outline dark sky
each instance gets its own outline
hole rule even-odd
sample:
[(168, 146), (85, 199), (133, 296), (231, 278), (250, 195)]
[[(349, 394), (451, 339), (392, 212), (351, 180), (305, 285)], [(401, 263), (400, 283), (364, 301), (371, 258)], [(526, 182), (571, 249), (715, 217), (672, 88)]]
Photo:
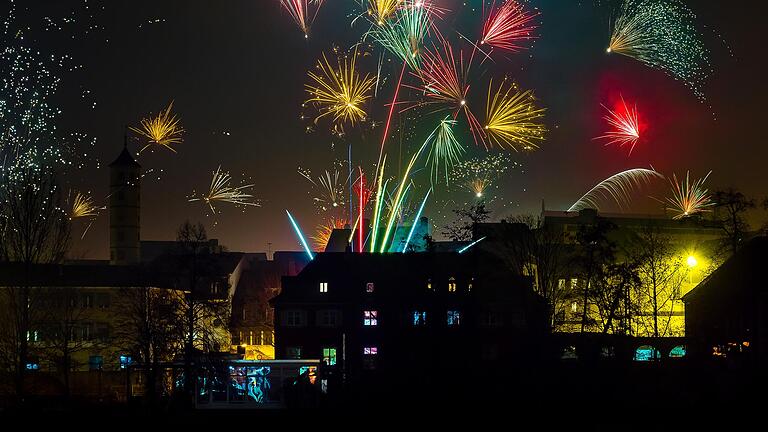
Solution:
[[(98, 138), (94, 154), (90, 153), (88, 167), (69, 174), (67, 181), (71, 186), (91, 191), (98, 200), (107, 194), (107, 166), (122, 147), (123, 124), (135, 124), (145, 115), (163, 108), (172, 99), (187, 132), (177, 154), (161, 150), (141, 155), (138, 162), (163, 174), (144, 178), (142, 194), (142, 238), (147, 239), (173, 239), (177, 226), (187, 218), (208, 224), (209, 234), (234, 250), (259, 251), (297, 248), (283, 209), (290, 209), (309, 233), (320, 219), (308, 195), (309, 184), (295, 172), (300, 165), (318, 173), (338, 158), (345, 159), (347, 143), (352, 143), (355, 162), (369, 168), (375, 161), (382, 130), (349, 133), (344, 140), (326, 134), (327, 123), (319, 124), (315, 133), (305, 134), (306, 123), (299, 120), (307, 69), (313, 66), (322, 51), (328, 52), (334, 43), (347, 49), (365, 30), (363, 25), (349, 26), (356, 1), (325, 0), (308, 42), (275, 0), (202, 1), (198, 0), (108, 1), (98, 19), (105, 30), (89, 40), (40, 39), (40, 50), (71, 53), (84, 67), (76, 81), (90, 90), (97, 103), (95, 111), (64, 99), (61, 129), (82, 131)], [(701, 24), (715, 71), (705, 89), (708, 103), (702, 105), (685, 86), (666, 75), (625, 57), (605, 55), (611, 1), (531, 0), (541, 11), (540, 38), (529, 53), (518, 54), (473, 68), (473, 90), (484, 97), (488, 80), (506, 75), (534, 91), (547, 111), (546, 122), (551, 132), (537, 153), (510, 155), (526, 169), (500, 179), (497, 218), (516, 212), (537, 212), (544, 198), (548, 209), (565, 209), (597, 182), (621, 170), (652, 165), (663, 174), (702, 176), (713, 169), (708, 185), (712, 188), (734, 186), (761, 199), (766, 193), (765, 159), (768, 154), (761, 131), (766, 96), (763, 62), (764, 45), (759, 36), (762, 15), (745, 4), (726, 8), (721, 1), (689, 1)], [(264, 207), (241, 210), (223, 203), (216, 227), (201, 204), (186, 202), (192, 191), (205, 188), (218, 164), (238, 178), (248, 177)], [(606, 147), (591, 139), (603, 133), (601, 103), (609, 103), (621, 95), (637, 104), (647, 131), (631, 156), (618, 147)], [(479, 1), (446, 0), (441, 2), (454, 11), (439, 26), (448, 35), (454, 27), (469, 35), (477, 34), (480, 24)], [(393, 128), (404, 127), (403, 142), (390, 140), (390, 160), (405, 159), (409, 149), (419, 145), (431, 126), (422, 126), (414, 115), (396, 119)], [(107, 256), (108, 226), (106, 212), (96, 220), (84, 240), (75, 239), (75, 254), (98, 258)], [(386, 83), (373, 101), (372, 118), (383, 122), (393, 85)], [(34, 5), (38, 15), (68, 2), (47, 0)], [(377, 55), (361, 62), (361, 68), (374, 74)], [(383, 75), (396, 75), (400, 68), (395, 63), (383, 65)], [(647, 202), (634, 211), (660, 211)], [(434, 218), (436, 204), (426, 211)], [(482, 117), (484, 100), (477, 111)]]

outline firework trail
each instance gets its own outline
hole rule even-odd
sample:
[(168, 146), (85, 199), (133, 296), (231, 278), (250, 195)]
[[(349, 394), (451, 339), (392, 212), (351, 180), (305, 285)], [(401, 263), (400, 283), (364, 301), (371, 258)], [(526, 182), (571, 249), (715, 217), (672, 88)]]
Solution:
[(617, 144), (621, 147), (628, 144), (630, 147), (629, 154), (631, 154), (640, 137), (640, 127), (638, 117), (638, 113), (636, 105), (630, 109), (622, 96), (621, 99), (621, 105), (616, 110), (612, 110), (604, 105), (601, 106), (609, 113), (603, 117), (612, 128), (603, 135), (593, 139), (603, 139), (609, 140), (605, 145)]
[(324, 53), (317, 65), (318, 72), (311, 71), (307, 74), (312, 83), (306, 85), (306, 89), (310, 96), (306, 103), (313, 103), (319, 107), (320, 114), (315, 120), (315, 124), (320, 119), (328, 115), (332, 116), (335, 125), (340, 127), (343, 122), (348, 122), (352, 125), (365, 119), (367, 115), (362, 105), (370, 98), (370, 94), (376, 79), (368, 74), (361, 76), (355, 69), (357, 53), (356, 49), (351, 55), (351, 60), (348, 55), (339, 59), (336, 68), (331, 65)]
[(666, 208), (674, 213), (673, 219), (682, 219), (700, 213), (712, 211), (708, 208), (715, 206), (707, 189), (704, 188), (704, 184), (711, 173), (711, 171), (703, 178), (698, 179), (693, 182), (690, 181), (689, 172), (686, 173), (685, 179), (677, 180), (675, 173), (670, 181), (672, 188), (672, 196), (665, 201), (671, 206)]
[(711, 70), (708, 58), (708, 52), (696, 28), (696, 16), (685, 4), (678, 0), (624, 0), (612, 27), (612, 33), (607, 52), (620, 54), (637, 60), (651, 67), (659, 69), (686, 84), (700, 100), (704, 100), (703, 86)]
[(315, 251), (324, 251), (326, 248), (332, 233), (335, 229), (343, 229), (348, 226), (348, 220), (344, 218), (329, 217), (329, 219), (319, 225), (316, 230), (315, 234), (310, 238), (315, 244)]
[(651, 180), (659, 178), (665, 178), (661, 174), (651, 169), (643, 169), (638, 168), (624, 171), (616, 174), (606, 179), (599, 183), (591, 189), (572, 205), (567, 211), (574, 212), (587, 208), (592, 208), (596, 210), (600, 210), (599, 202), (609, 198), (614, 200), (620, 208), (629, 207), (633, 192), (638, 188), (648, 184)]
[(516, 151), (525, 150), (532, 150), (538, 148), (537, 142), (544, 140), (547, 128), (542, 124), (535, 121), (543, 117), (546, 109), (536, 107), (534, 94), (529, 90), (521, 92), (514, 83), (506, 87), (503, 81), (497, 90), (493, 90), (492, 80), (489, 85), (488, 98), (486, 113), (487, 123), (484, 130), (491, 144), (501, 148), (512, 149)]
[(305, 39), (309, 37), (310, 28), (315, 19), (324, 0), (280, 0), (281, 4), (290, 15), (305, 35)]
[(155, 145), (166, 148), (175, 153), (177, 152), (172, 146), (182, 142), (182, 134), (185, 130), (179, 125), (180, 120), (175, 114), (171, 114), (171, 110), (173, 106), (172, 101), (165, 110), (160, 112), (156, 117), (151, 117), (141, 120), (139, 127), (129, 127), (132, 131), (143, 137), (147, 140), (146, 144), (139, 150), (139, 154), (148, 148)]
[(235, 187), (230, 185), (232, 178), (228, 172), (222, 172), (220, 165), (213, 175), (208, 191), (203, 195), (198, 197), (193, 196), (187, 200), (190, 202), (200, 201), (208, 205), (213, 215), (218, 214), (214, 203), (223, 202), (234, 204), (240, 206), (254, 206), (258, 207), (261, 205), (252, 194), (247, 192), (254, 187), (254, 184), (248, 184)]
[(77, 219), (86, 218), (89, 220), (80, 238), (83, 239), (92, 225), (96, 217), (98, 217), (100, 210), (104, 210), (106, 208), (102, 206), (101, 207), (94, 205), (93, 197), (77, 192), (71, 204), (68, 216), (70, 221)]
[(447, 186), (449, 181), (449, 173), (455, 164), (459, 162), (461, 157), (465, 151), (464, 147), (459, 143), (453, 131), (453, 128), (457, 122), (448, 116), (442, 120), (436, 129), (434, 135), (429, 152), (427, 156), (426, 164), (431, 166), (431, 181), (433, 185), (439, 179), (441, 168), (444, 173), (445, 180)]
[(475, 158), (457, 163), (452, 170), (450, 176), (451, 183), (470, 192), (477, 198), (483, 198), (488, 188), (509, 169), (510, 162), (509, 158), (503, 154), (489, 154), (481, 158)]
[(540, 13), (525, 10), (522, 4), (514, 0), (506, 0), (497, 8), (495, 0), (494, 1), (484, 22), (480, 45), (486, 44), (492, 47), (511, 52), (517, 52), (528, 48), (526, 43), (537, 38), (533, 33), (538, 27), (536, 20)]
[(337, 162), (331, 171), (325, 170), (317, 179), (313, 178), (311, 171), (299, 168), (298, 173), (308, 181), (309, 181), (318, 195), (311, 197), (318, 210), (325, 211), (336, 208), (344, 207), (346, 202), (345, 193), (345, 188), (346, 182), (343, 182), (339, 167), (342, 164)]

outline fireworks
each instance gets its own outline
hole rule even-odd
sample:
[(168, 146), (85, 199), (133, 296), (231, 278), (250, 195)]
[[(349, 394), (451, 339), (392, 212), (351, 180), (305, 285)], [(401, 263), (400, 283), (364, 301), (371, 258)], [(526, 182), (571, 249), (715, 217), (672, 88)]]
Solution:
[(370, 31), (369, 35), (378, 43), (387, 50), (404, 61), (414, 71), (420, 68), (420, 55), (424, 39), (428, 35), (431, 24), (427, 7), (408, 7), (401, 10), (399, 17), (395, 22), (377, 26)]
[(672, 197), (667, 198), (667, 203), (671, 206), (667, 208), (675, 214), (674, 219), (680, 219), (694, 215), (699, 213), (711, 211), (709, 208), (715, 205), (708, 192), (703, 186), (707, 179), (711, 173), (711, 170), (704, 178), (696, 180), (691, 184), (688, 171), (684, 180), (678, 181), (675, 174), (670, 182), (672, 189)]
[(484, 23), (480, 44), (486, 44), (492, 47), (512, 52), (516, 52), (527, 48), (524, 43), (537, 38), (533, 33), (537, 27), (535, 19), (540, 13), (525, 11), (523, 5), (514, 0), (506, 0), (497, 9), (495, 0)]
[(393, 16), (400, 6), (403, 4), (404, 0), (369, 0), (369, 4), (368, 13), (378, 25), (383, 25), (389, 18)]
[(281, 4), (291, 16), (307, 38), (309, 37), (310, 28), (315, 19), (324, 0), (281, 0)]
[(446, 184), (448, 184), (448, 175), (450, 170), (460, 159), (465, 150), (455, 137), (453, 130), (456, 121), (447, 117), (443, 119), (435, 130), (431, 148), (428, 154), (426, 163), (431, 165), (431, 179), (434, 184), (439, 176), (441, 168), (444, 173)]
[(575, 212), (587, 208), (592, 208), (596, 210), (600, 210), (599, 202), (608, 198), (612, 198), (621, 209), (629, 206), (631, 201), (632, 195), (635, 189), (647, 184), (652, 180), (656, 178), (663, 178), (662, 174), (650, 169), (641, 169), (637, 168), (624, 171), (616, 174), (600, 182), (586, 193), (569, 208), (567, 212)]
[(171, 114), (171, 110), (173, 106), (172, 101), (165, 110), (160, 112), (156, 117), (151, 117), (141, 120), (139, 127), (129, 127), (132, 131), (147, 139), (147, 143), (139, 150), (139, 154), (146, 149), (154, 145), (164, 147), (176, 153), (173, 145), (182, 142), (182, 134), (185, 130), (179, 125), (180, 120), (175, 114)]
[(534, 106), (535, 98), (530, 90), (521, 92), (515, 84), (505, 86), (504, 81), (494, 93), (492, 81), (489, 85), (488, 100), (486, 113), (487, 121), (485, 132), (492, 143), (502, 148), (509, 148), (516, 151), (523, 150), (532, 150), (538, 147), (537, 142), (544, 139), (547, 127), (534, 121), (544, 116), (545, 109)]
[(311, 171), (299, 168), (298, 173), (310, 182), (317, 193), (312, 199), (317, 208), (322, 211), (343, 207), (345, 204), (345, 183), (341, 181), (342, 178), (337, 164), (331, 171), (327, 170), (315, 180), (312, 176)]
[(315, 235), (311, 237), (311, 238), (315, 244), (315, 249), (318, 251), (324, 251), (334, 229), (342, 229), (349, 225), (347, 219), (332, 217), (318, 226)]
[(260, 206), (259, 202), (255, 200), (254, 196), (247, 192), (255, 185), (249, 184), (235, 187), (230, 185), (232, 179), (229, 173), (221, 171), (220, 165), (213, 174), (209, 189), (204, 196), (189, 198), (189, 202), (201, 201), (208, 205), (213, 214), (217, 214), (215, 203), (220, 202), (226, 202), (241, 206)]
[(423, 87), (427, 100), (424, 104), (436, 104), (452, 111), (454, 118), (463, 109), (472, 134), (476, 137), (481, 130), (481, 125), (470, 110), (467, 104), (467, 96), (470, 86), (467, 79), (471, 64), (471, 60), (465, 64), (463, 57), (460, 52), (457, 63), (451, 45), (444, 39), (441, 44), (443, 50), (439, 50), (436, 45), (432, 51), (423, 51), (423, 65), (418, 74), (413, 74), (422, 78)]
[(608, 131), (603, 135), (594, 139), (605, 139), (609, 140), (605, 145), (618, 143), (621, 148), (625, 145), (630, 145), (629, 155), (631, 154), (640, 137), (640, 127), (638, 119), (638, 114), (636, 106), (631, 109), (628, 107), (622, 95), (621, 104), (616, 110), (611, 110), (603, 104), (603, 108), (607, 110), (608, 114), (604, 118), (613, 129)]
[(700, 100), (704, 99), (702, 87), (710, 70), (707, 50), (700, 38), (695, 25), (696, 15), (684, 4), (678, 0), (625, 0), (613, 25), (611, 40), (606, 52), (621, 54), (635, 59), (651, 67), (662, 70), (686, 84)]
[(83, 194), (79, 192), (76, 194), (71, 206), (69, 214), (69, 219), (71, 220), (79, 218), (98, 217), (98, 212), (103, 208), (94, 205), (92, 197)]
[(451, 172), (450, 179), (453, 184), (472, 193), (477, 198), (483, 198), (487, 189), (504, 173), (506, 172), (510, 165), (510, 161), (506, 155), (500, 154), (495, 155), (489, 154), (482, 158), (475, 158), (460, 162), (456, 164)]
[(342, 123), (348, 121), (353, 125), (358, 121), (364, 120), (367, 115), (362, 106), (370, 97), (370, 92), (376, 79), (368, 74), (362, 77), (355, 69), (357, 51), (353, 51), (351, 58), (346, 56), (338, 61), (338, 67), (334, 69), (324, 53), (322, 60), (317, 63), (318, 72), (309, 71), (308, 75), (312, 83), (305, 86), (311, 97), (306, 101), (319, 105), (320, 115), (315, 119), (315, 123), (321, 118), (328, 115), (333, 116), (333, 121)]

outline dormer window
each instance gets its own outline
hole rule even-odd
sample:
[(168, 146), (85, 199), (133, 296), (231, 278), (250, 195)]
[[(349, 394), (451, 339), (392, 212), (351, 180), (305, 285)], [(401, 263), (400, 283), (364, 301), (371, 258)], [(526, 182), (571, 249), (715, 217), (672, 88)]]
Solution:
[(327, 293), (328, 291), (328, 283), (326, 282), (320, 282), (320, 284), (319, 289), (321, 293)]
[(373, 282), (368, 282), (366, 285), (366, 292), (369, 293), (373, 293), (375, 289), (375, 286)]
[(448, 291), (451, 292), (456, 292), (457, 288), (457, 286), (456, 281), (454, 277), (450, 277), (449, 279), (448, 286)]

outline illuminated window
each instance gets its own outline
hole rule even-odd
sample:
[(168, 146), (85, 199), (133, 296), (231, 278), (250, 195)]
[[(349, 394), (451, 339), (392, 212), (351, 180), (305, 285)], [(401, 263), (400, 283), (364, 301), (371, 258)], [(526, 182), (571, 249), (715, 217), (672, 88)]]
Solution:
[(656, 360), (660, 359), (660, 353), (657, 349), (653, 347), (648, 345), (644, 345), (637, 348), (635, 352), (634, 359), (636, 361), (649, 361)]
[(254, 334), (252, 330), (249, 330), (248, 335), (248, 344), (250, 345), (254, 345)]
[(669, 356), (671, 358), (681, 358), (685, 357), (686, 353), (686, 351), (685, 346), (679, 345), (680, 346), (676, 346), (670, 351)]
[(119, 357), (119, 361), (120, 369), (124, 369), (132, 363), (132, 357), (127, 355), (120, 355)]
[(377, 347), (363, 347), (363, 367), (366, 369), (376, 369), (376, 363), (378, 351)]
[(321, 282), (319, 288), (321, 293), (327, 293), (328, 291), (328, 283), (326, 282)]
[(301, 359), (302, 351), (301, 347), (293, 346), (286, 348), (286, 355), (288, 359)]
[(578, 303), (576, 302), (572, 302), (571, 307), (571, 312), (576, 313), (578, 310)]
[(575, 290), (577, 286), (578, 282), (578, 279), (576, 278), (571, 278), (570, 281), (570, 288), (573, 290)]
[(323, 348), (322, 353), (322, 359), (325, 363), (327, 365), (331, 366), (336, 365), (337, 358), (336, 349), (337, 348), (329, 347), (327, 348)]
[(364, 347), (363, 350), (363, 354), (366, 355), (377, 355), (377, 347)]
[(432, 290), (432, 284), (431, 279), (428, 279), (427, 282), (427, 288), (428, 290)]
[(558, 279), (558, 288), (560, 289), (564, 289), (566, 284), (566, 280), (564, 279)]
[(372, 282), (368, 282), (366, 285), (366, 292), (369, 293), (373, 293), (375, 288), (374, 283)]
[(450, 277), (449, 279), (448, 286), (448, 291), (451, 292), (456, 292), (457, 285), (454, 277)]
[(377, 326), (378, 322), (378, 312), (375, 310), (366, 310), (363, 314), (363, 322), (364, 326)]
[(416, 326), (422, 326), (426, 325), (426, 311), (414, 311), (413, 314), (413, 325)]
[(89, 369), (92, 370), (101, 370), (103, 366), (103, 357), (98, 355), (94, 355), (89, 357)]
[(456, 310), (449, 310), (447, 313), (447, 325), (450, 326), (456, 326), (460, 325), (460, 318), (461, 320), (460, 312)]

